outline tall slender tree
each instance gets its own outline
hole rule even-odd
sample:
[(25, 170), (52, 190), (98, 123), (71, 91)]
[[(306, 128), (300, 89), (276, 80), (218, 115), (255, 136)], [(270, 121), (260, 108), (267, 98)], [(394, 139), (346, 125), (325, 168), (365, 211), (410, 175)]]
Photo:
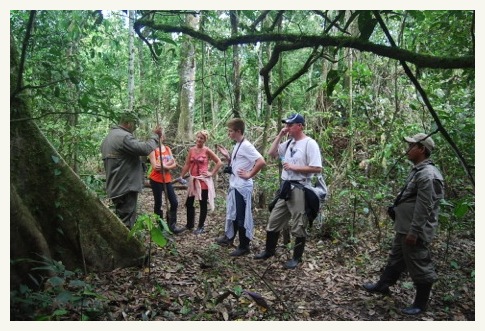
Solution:
[(134, 111), (135, 93), (135, 58), (134, 35), (134, 30), (133, 26), (135, 18), (135, 10), (128, 10), (128, 31), (129, 35), (128, 50), (129, 55), (128, 68), (128, 111)]
[[(195, 93), (196, 61), (196, 53), (195, 40), (189, 36), (185, 36), (181, 46), (180, 68), (179, 107), (179, 112), (177, 138), (182, 140), (188, 138), (191, 140), (193, 136), (194, 110), (195, 104)], [(199, 28), (200, 15), (190, 13), (186, 15), (186, 24), (196, 32)]]
[[(241, 91), (240, 68), (241, 68), (239, 50), (239, 45), (235, 43), (232, 47), (232, 80), (233, 98), (234, 100), (232, 112), (234, 117), (241, 117)], [(233, 38), (238, 36), (238, 26), (239, 20), (238, 11), (232, 10), (229, 12), (231, 24), (231, 35)]]

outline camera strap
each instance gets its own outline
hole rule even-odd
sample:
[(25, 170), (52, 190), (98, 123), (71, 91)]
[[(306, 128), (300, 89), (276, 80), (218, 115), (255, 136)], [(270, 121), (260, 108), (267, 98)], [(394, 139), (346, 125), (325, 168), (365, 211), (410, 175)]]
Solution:
[(238, 151), (245, 138), (243, 138), (239, 144), (231, 161), (229, 164), (230, 165), (235, 158), (236, 158), (237, 154)]

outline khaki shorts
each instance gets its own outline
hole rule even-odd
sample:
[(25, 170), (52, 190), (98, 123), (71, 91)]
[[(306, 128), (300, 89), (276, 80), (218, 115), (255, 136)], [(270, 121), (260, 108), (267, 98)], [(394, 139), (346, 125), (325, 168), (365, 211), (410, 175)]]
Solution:
[(270, 215), (266, 231), (281, 232), (289, 225), (291, 230), (291, 234), (295, 237), (306, 237), (307, 233), (306, 229), (308, 224), (308, 219), (305, 212), (305, 202), (304, 191), (301, 189), (293, 188), (290, 195), (290, 200), (279, 199), (273, 209)]

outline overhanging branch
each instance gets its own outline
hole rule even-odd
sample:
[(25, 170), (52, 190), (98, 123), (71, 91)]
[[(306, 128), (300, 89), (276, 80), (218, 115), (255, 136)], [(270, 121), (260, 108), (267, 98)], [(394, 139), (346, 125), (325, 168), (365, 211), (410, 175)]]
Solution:
[[(134, 25), (137, 33), (144, 27), (167, 33), (182, 33), (207, 43), (221, 51), (225, 51), (230, 47), (235, 45), (264, 43), (268, 42), (276, 44), (270, 59), (260, 72), (264, 79), (264, 90), (268, 103), (271, 104), (274, 100), (291, 82), (295, 80), (305, 72), (305, 66), (299, 70), (272, 94), (270, 87), (270, 73), (278, 61), (282, 52), (307, 48), (329, 47), (350, 48), (363, 52), (369, 52), (384, 57), (397, 60), (403, 63), (409, 62), (421, 68), (442, 69), (473, 69), (475, 65), (475, 56), (444, 57), (418, 53), (399, 48), (394, 45), (388, 46), (374, 43), (358, 38), (342, 36), (330, 36), (326, 34), (312, 35), (273, 33), (254, 33), (224, 38), (214, 38), (208, 34), (185, 26), (159, 24), (150, 19), (140, 18)], [(151, 45), (149, 50), (153, 53)], [(148, 44), (147, 40), (143, 41)]]
[(286, 44), (293, 49), (312, 48), (319, 46), (326, 47), (332, 46), (350, 48), (365, 52), (370, 52), (377, 55), (401, 61), (412, 63), (422, 68), (443, 69), (466, 69), (475, 67), (475, 56), (448, 57), (435, 56), (413, 52), (395, 47), (377, 44), (356, 38), (352, 37), (339, 37), (324, 35), (312, 35), (290, 34), (274, 33), (248, 34), (234, 37), (222, 38), (214, 38), (203, 32), (195, 30), (185, 26), (177, 26), (162, 24), (158, 24), (150, 20), (140, 19), (135, 24), (135, 28), (148, 27), (152, 29), (168, 33), (183, 33), (197, 39), (208, 43), (220, 51), (224, 51), (233, 45), (252, 44), (260, 42), (273, 42)]
[[(475, 186), (474, 178), (466, 161), (460, 152), (458, 148), (451, 137), (442, 124), (437, 114), (433, 108), (428, 98), (426, 93), (415, 76), (414, 76), (406, 62), (400, 59), (400, 62), (404, 69), (406, 73), (420, 94), (430, 113), (434, 120), (437, 125), (438, 129), (442, 134), (445, 139), (450, 145), (453, 150), (458, 157), (473, 186)], [(378, 11), (374, 11), (374, 14), (392, 46), (393, 47), (397, 47), (383, 20)]]

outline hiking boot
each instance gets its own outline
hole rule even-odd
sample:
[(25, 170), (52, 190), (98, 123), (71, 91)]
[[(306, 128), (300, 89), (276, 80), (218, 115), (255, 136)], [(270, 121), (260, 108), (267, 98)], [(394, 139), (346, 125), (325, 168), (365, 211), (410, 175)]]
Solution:
[(168, 219), (168, 223), (170, 231), (175, 234), (179, 234), (185, 231), (186, 229), (185, 227), (181, 228), (180, 228), (176, 226), (177, 218), (177, 212), (172, 210), (170, 210)]
[(230, 256), (236, 257), (245, 255), (249, 254), (250, 250), (249, 248), (242, 248), (238, 247), (236, 250), (230, 253)]
[(295, 269), (300, 262), (302, 261), (302, 257), (304, 250), (306, 239), (305, 237), (298, 237), (296, 238), (295, 239), (295, 244), (294, 249), (293, 258), (285, 263), (284, 268), (289, 269)]
[(401, 310), (402, 313), (408, 315), (417, 315), (425, 311), (431, 293), (432, 283), (417, 283), (416, 286), (416, 290), (415, 299), (412, 305)]
[(276, 248), (279, 235), (279, 232), (271, 231), (267, 231), (266, 234), (265, 250), (262, 252), (254, 256), (254, 259), (258, 260), (259, 259), (265, 260), (275, 255)]
[(224, 235), (225, 236), (220, 237), (216, 239), (216, 243), (221, 246), (231, 246), (233, 245), (234, 237), (233, 239), (229, 239), (228, 237)]
[(377, 283), (367, 283), (363, 284), (363, 288), (367, 291), (371, 293), (378, 293), (386, 295), (388, 295), (390, 294), (389, 285), (378, 281)]
[(401, 312), (406, 315), (417, 315), (423, 312), (423, 310), (421, 308), (413, 306), (412, 306), (401, 309)]

